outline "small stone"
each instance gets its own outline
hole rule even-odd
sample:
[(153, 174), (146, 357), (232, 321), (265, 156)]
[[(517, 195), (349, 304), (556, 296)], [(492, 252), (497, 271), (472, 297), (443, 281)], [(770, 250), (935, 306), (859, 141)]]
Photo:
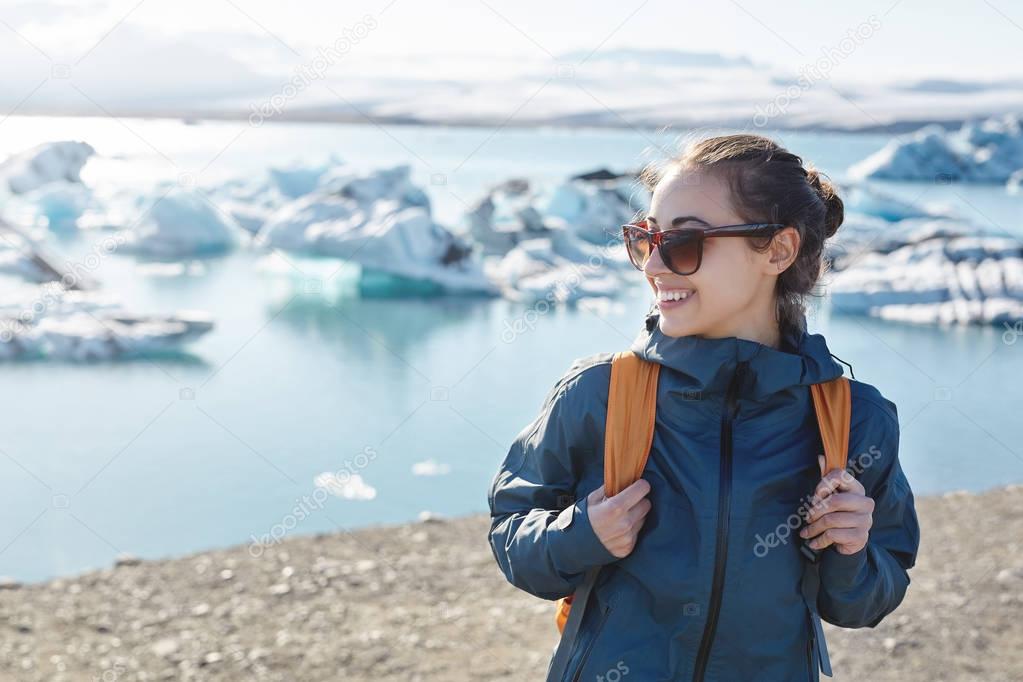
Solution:
[(419, 522), (428, 523), (432, 523), (439, 522), (443, 521), (443, 517), (436, 513), (426, 510), (419, 512), (418, 519)]
[(996, 576), (996, 581), (1001, 584), (1006, 585), (1017, 581), (1023, 579), (1023, 570), (1017, 569), (1002, 569)]
[(895, 650), (898, 644), (896, 639), (892, 637), (888, 637), (883, 640), (883, 646), (887, 652), (891, 653)]
[(0, 576), (0, 590), (12, 590), (19, 589), (23, 584), (11, 577), (5, 576)]
[(218, 663), (223, 660), (222, 654), (214, 651), (207, 654), (206, 655), (203, 660), (203, 663), (207, 665), (210, 664), (214, 664)]
[(229, 581), (233, 579), (234, 575), (233, 571), (229, 569), (224, 569), (220, 571), (220, 576), (221, 580), (225, 581)]
[(169, 638), (165, 638), (158, 641), (152, 645), (151, 650), (154, 655), (161, 657), (167, 657), (178, 651), (179, 646), (176, 640)]
[(124, 567), (137, 566), (141, 563), (141, 559), (131, 554), (120, 554), (115, 561), (115, 567)]
[(191, 611), (193, 615), (198, 616), (202, 616), (208, 614), (210, 610), (210, 605), (207, 603), (201, 603), (193, 607), (192, 611)]
[(269, 590), (272, 595), (278, 596), (282, 596), (291, 592), (291, 588), (288, 584), (284, 583), (279, 583), (271, 586)]

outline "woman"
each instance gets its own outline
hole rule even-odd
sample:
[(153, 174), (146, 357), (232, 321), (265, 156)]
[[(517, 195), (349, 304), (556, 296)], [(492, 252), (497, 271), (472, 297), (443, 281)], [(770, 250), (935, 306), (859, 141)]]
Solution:
[[(903, 600), (918, 549), (919, 529), (911, 490), (898, 460), (899, 429), (896, 406), (870, 384), (851, 380), (852, 410), (848, 472), (821, 472), (822, 447), (809, 386), (843, 375), (821, 335), (807, 333), (804, 303), (823, 271), (822, 248), (843, 222), (843, 205), (832, 184), (770, 139), (751, 135), (730, 135), (696, 142), (664, 168), (643, 173), (654, 194), (646, 218), (623, 229), (633, 263), (644, 272), (657, 302), (630, 350), (661, 366), (654, 440), (642, 479), (612, 498), (604, 496), (602, 452), (612, 352), (577, 360), (549, 393), (540, 415), (518, 435), (489, 488), (490, 544), (499, 566), (513, 585), (549, 601), (574, 593), (591, 567), (602, 566), (570, 656), (565, 680), (784, 681), (818, 679), (820, 666), (829, 674), (817, 617), (846, 628), (874, 627)], [(799, 549), (804, 540), (821, 553), (816, 563), (808, 562)], [(806, 570), (814, 570), (814, 596), (804, 596)], [(802, 509), (803, 531), (792, 530), (791, 518)]]

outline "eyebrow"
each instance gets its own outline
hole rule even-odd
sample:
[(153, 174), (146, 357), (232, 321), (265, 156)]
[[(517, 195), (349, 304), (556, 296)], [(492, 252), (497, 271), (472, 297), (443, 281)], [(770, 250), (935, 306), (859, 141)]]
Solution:
[[(680, 216), (673, 219), (671, 222), (672, 227), (678, 226), (687, 222), (698, 222), (709, 226), (708, 222), (696, 216)], [(655, 218), (647, 215), (646, 220), (656, 225), (658, 224)]]

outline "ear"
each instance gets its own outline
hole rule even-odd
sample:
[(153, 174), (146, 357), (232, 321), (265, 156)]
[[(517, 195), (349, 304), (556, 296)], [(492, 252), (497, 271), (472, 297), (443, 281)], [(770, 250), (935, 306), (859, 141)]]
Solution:
[(779, 275), (789, 268), (798, 257), (801, 241), (800, 235), (795, 228), (790, 226), (778, 231), (774, 236), (770, 244), (768, 266), (770, 274)]

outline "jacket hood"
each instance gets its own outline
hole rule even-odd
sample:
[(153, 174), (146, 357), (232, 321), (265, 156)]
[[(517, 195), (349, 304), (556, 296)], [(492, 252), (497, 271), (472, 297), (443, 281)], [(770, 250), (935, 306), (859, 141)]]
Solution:
[(709, 393), (724, 392), (739, 363), (745, 363), (744, 394), (756, 400), (762, 400), (775, 393), (793, 388), (830, 381), (842, 375), (844, 369), (832, 356), (822, 335), (807, 333), (805, 315), (800, 330), (790, 329), (783, 333), (782, 350), (754, 341), (737, 337), (709, 338), (694, 336), (672, 337), (661, 333), (658, 323), (659, 313), (655, 305), (647, 316), (644, 328), (629, 348), (645, 359), (688, 375), (694, 383), (693, 390)]

